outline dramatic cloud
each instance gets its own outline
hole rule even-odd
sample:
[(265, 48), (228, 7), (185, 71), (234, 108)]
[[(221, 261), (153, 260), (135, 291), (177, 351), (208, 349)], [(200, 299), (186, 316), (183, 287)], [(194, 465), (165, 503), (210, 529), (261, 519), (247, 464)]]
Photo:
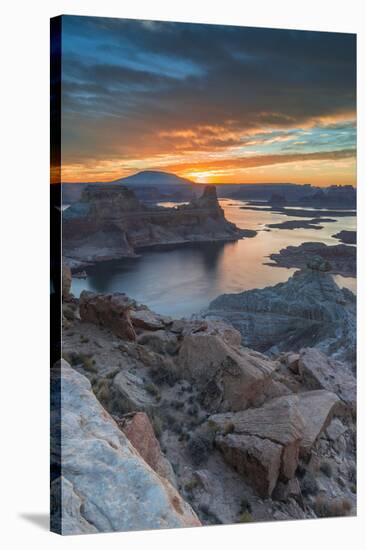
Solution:
[[(63, 179), (70, 181), (89, 179), (111, 179), (141, 169), (166, 166), (180, 174), (191, 170), (202, 181), (210, 181), (210, 169), (233, 166), (233, 181), (240, 181), (240, 168), (260, 166), (258, 158), (273, 159), (269, 164), (290, 163), (286, 158), (292, 158), (300, 162), (318, 154), (317, 160), (325, 160), (347, 151), (347, 158), (355, 155), (356, 60), (354, 35), (207, 25), (184, 24), (66, 16), (62, 23), (63, 79), (62, 95), (63, 115), (63, 140), (62, 147)], [(320, 181), (331, 183), (337, 179), (328, 166), (328, 180), (323, 173)], [(354, 171), (350, 170), (343, 183), (354, 183)], [(224, 181), (230, 181), (230, 173), (226, 172)], [(287, 180), (293, 180), (289, 169)]]

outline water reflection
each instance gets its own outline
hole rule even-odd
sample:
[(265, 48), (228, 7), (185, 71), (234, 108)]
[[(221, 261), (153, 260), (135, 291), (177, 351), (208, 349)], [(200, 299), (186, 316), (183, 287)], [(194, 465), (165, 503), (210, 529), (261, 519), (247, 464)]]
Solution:
[[(331, 236), (342, 229), (355, 230), (355, 217), (338, 218), (336, 222), (324, 224), (324, 228), (320, 230), (302, 229), (290, 230), (274, 229), (270, 231), (262, 230), (268, 224), (297, 218), (269, 211), (260, 211), (242, 210), (243, 201), (221, 201), (227, 218), (242, 228), (261, 230), (255, 238), (245, 239), (232, 243), (204, 243), (144, 251), (139, 258), (104, 263), (93, 267), (88, 272), (88, 280), (73, 279), (72, 291), (77, 297), (84, 288), (100, 292), (124, 292), (158, 312), (176, 316), (188, 316), (204, 308), (219, 294), (234, 292), (263, 287), (286, 281), (295, 270), (265, 265), (269, 255), (289, 245), (297, 245), (307, 241), (316, 241), (332, 244), (339, 243)], [(355, 292), (355, 279), (338, 277), (337, 282), (342, 286), (347, 286)]]

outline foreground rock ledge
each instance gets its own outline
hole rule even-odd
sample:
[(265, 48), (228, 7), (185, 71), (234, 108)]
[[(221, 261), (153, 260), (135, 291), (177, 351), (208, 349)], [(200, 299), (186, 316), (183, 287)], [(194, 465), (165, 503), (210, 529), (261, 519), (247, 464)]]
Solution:
[[(64, 360), (59, 366), (52, 369), (52, 406), (51, 413), (54, 439), (52, 443), (53, 459), (53, 472), (58, 470), (60, 458), (60, 449), (62, 458), (62, 477), (57, 477), (52, 484), (53, 500), (51, 521), (53, 530), (63, 534), (71, 534), (200, 526), (200, 522), (190, 506), (184, 501), (176, 490), (164, 477), (160, 477), (142, 458), (116, 424), (112, 418), (99, 403), (92, 392), (89, 381), (70, 367)], [(61, 450), (57, 437), (62, 424)], [(62, 502), (58, 499), (62, 494)]]

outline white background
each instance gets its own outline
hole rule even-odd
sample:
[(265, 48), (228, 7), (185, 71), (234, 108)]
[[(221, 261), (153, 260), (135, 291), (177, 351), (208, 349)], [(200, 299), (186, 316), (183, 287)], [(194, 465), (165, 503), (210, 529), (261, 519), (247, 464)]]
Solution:
[[(0, 294), (1, 328), (0, 371), (1, 441), (0, 462), (0, 541), (3, 548), (80, 548), (161, 548), (226, 548), (230, 546), (259, 549), (265, 546), (296, 549), (323, 548), (354, 550), (365, 546), (361, 531), (366, 522), (365, 505), (365, 358), (365, 260), (362, 256), (365, 232), (365, 113), (366, 109), (365, 70), (366, 41), (364, 4), (363, 0), (251, 1), (178, 0), (85, 1), (9, 1), (2, 3), (0, 38), (1, 42), (1, 107), (0, 130), (2, 159), (0, 164), (1, 278)], [(358, 277), (359, 315), (359, 461), (359, 493), (358, 518), (212, 527), (174, 531), (96, 535), (64, 538), (47, 532), (48, 494), (48, 413), (49, 325), (48, 309), (49, 183), (49, 17), (62, 13), (231, 24), (268, 27), (358, 32), (358, 97), (359, 271)]]

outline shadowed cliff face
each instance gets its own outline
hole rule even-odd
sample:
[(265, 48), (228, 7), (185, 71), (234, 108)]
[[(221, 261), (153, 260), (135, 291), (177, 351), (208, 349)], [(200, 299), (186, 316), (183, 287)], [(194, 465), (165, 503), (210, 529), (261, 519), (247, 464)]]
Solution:
[(73, 205), (64, 212), (63, 223), (63, 244), (65, 257), (82, 262), (92, 262), (134, 256), (136, 248), (168, 244), (177, 244), (193, 242), (228, 241), (240, 239), (244, 236), (254, 236), (256, 232), (249, 232), (240, 229), (225, 219), (224, 213), (218, 202), (216, 188), (211, 186), (205, 188), (201, 197), (193, 199), (188, 205), (181, 205), (175, 208), (147, 207), (137, 199), (133, 191), (120, 186), (92, 185), (84, 191), (80, 202)]

